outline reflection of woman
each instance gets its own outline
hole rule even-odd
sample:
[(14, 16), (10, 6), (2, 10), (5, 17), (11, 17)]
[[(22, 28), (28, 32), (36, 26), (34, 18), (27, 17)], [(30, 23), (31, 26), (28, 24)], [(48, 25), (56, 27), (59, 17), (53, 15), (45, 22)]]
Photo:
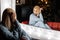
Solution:
[(2, 17), (2, 22), (0, 24), (0, 40), (20, 40), (25, 39), (26, 40), (30, 40), (28, 35), (20, 28), (20, 25), (18, 21), (17, 22), (16, 13), (14, 12), (15, 11), (10, 8), (8, 8), (4, 10)]
[(42, 17), (41, 8), (39, 6), (35, 6), (33, 9), (33, 12), (30, 16), (29, 24), (35, 26), (43, 28), (50, 29), (50, 27), (46, 24), (44, 24), (43, 15)]

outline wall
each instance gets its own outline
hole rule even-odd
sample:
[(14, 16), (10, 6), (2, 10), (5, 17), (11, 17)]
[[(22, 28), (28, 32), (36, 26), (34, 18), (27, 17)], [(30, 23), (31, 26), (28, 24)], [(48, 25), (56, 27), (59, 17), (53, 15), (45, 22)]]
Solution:
[(2, 14), (4, 10), (4, 9), (9, 8), (11, 8), (15, 10), (15, 0), (0, 0), (0, 22), (2, 19)]

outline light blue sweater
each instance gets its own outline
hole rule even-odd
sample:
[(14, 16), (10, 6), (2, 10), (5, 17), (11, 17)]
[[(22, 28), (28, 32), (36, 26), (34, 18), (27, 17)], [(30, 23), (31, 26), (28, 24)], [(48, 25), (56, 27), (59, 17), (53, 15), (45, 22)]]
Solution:
[(44, 22), (43, 17), (41, 13), (40, 12), (39, 17), (35, 16), (33, 12), (30, 16), (29, 22), (29, 26), (30, 25), (38, 27), (48, 29), (52, 29), (46, 24), (44, 24)]

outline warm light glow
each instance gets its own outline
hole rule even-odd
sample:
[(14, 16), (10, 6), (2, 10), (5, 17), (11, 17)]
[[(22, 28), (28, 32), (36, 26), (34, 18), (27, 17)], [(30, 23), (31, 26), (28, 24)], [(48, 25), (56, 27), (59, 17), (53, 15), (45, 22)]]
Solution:
[(47, 4), (47, 1), (44, 3)]
[(18, 3), (20, 1), (17, 0), (16, 2)]
[(41, 0), (42, 2), (44, 1), (42, 0)]

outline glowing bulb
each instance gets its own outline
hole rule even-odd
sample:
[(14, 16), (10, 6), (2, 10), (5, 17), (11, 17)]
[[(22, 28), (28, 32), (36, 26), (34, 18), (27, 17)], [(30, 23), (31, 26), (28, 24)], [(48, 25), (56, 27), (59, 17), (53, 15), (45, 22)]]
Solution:
[(47, 4), (47, 2), (44, 3)]
[(18, 3), (20, 1), (17, 0), (16, 2)]

